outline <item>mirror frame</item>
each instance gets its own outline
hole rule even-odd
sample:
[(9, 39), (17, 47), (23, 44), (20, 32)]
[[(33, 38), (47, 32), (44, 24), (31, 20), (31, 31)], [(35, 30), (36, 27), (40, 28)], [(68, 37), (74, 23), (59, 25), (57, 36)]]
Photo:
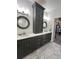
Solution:
[[(17, 26), (21, 29), (27, 29), (30, 25), (30, 23), (27, 17), (23, 16), (18, 16), (17, 19)], [(28, 23), (29, 24), (25, 27), (21, 27), (18, 22), (20, 19), (20, 18), (24, 18)]]

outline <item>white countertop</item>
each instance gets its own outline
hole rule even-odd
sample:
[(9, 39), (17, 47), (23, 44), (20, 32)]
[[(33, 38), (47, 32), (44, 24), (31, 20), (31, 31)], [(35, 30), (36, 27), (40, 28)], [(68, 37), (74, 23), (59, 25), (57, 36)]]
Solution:
[(25, 38), (28, 38), (36, 36), (42, 35), (50, 33), (53, 33), (51, 32), (42, 32), (44, 33), (33, 34), (34, 33), (22, 36), (17, 35), (19, 36), (17, 36), (17, 40), (21, 40)]

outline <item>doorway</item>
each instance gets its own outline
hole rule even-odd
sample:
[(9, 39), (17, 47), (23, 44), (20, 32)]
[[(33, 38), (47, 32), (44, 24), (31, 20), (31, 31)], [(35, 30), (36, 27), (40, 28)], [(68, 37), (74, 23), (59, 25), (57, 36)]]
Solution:
[(55, 30), (54, 29), (55, 33), (54, 38), (54, 42), (60, 45), (61, 45), (61, 17), (57, 17), (59, 18), (55, 18), (54, 22), (54, 26)]

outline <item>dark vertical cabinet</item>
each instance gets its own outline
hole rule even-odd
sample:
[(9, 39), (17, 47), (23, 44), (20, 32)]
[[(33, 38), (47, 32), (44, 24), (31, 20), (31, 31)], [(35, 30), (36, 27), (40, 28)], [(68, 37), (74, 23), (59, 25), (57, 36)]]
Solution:
[(41, 33), (43, 30), (43, 17), (44, 9), (46, 8), (44, 8), (39, 4), (36, 2), (32, 5), (33, 9), (33, 33), (37, 34), (35, 33)]

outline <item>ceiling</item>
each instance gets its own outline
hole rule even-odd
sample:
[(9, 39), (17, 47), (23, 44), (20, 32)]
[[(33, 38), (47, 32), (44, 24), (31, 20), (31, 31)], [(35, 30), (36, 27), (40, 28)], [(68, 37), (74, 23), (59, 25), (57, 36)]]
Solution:
[(45, 12), (47, 12), (48, 13), (50, 17), (55, 17), (53, 18), (57, 17), (61, 17), (61, 0), (17, 0), (17, 4), (21, 7), (27, 8), (27, 7), (31, 6), (34, 2), (35, 1), (36, 1), (40, 4), (45, 8)]

